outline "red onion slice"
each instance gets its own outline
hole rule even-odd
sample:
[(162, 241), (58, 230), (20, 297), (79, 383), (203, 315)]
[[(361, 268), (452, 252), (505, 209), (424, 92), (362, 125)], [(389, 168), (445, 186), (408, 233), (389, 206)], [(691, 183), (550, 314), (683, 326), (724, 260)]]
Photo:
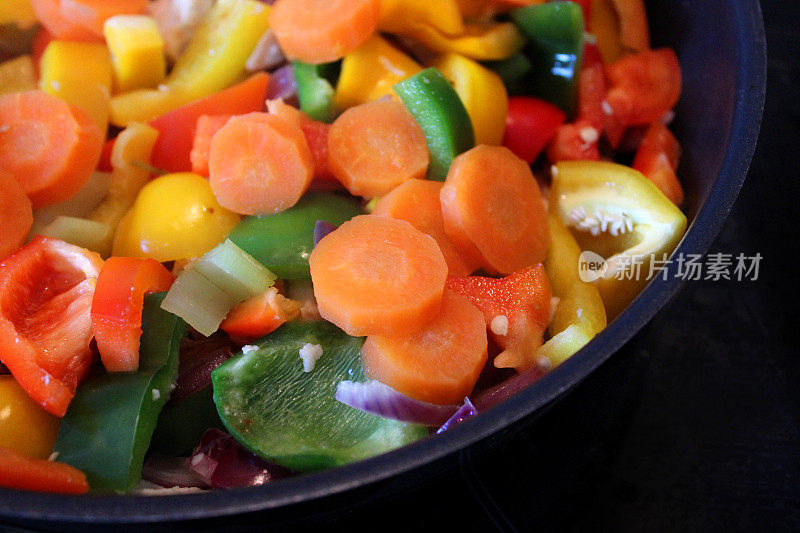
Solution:
[(288, 476), (292, 473), (284, 468), (269, 462), (245, 450), (232, 436), (217, 429), (213, 428), (206, 431), (197, 447), (187, 462), (188, 468), (194, 472), (206, 483), (213, 488), (233, 488), (260, 485), (275, 479)]
[(314, 225), (313, 240), (313, 246), (316, 247), (320, 240), (338, 228), (338, 226), (329, 223), (323, 220), (317, 220)]
[(507, 379), (501, 383), (483, 391), (473, 397), (473, 402), (476, 408), (481, 412), (493, 407), (537, 381), (547, 372), (535, 366), (530, 369)]
[(292, 65), (288, 64), (278, 69), (271, 73), (269, 78), (266, 95), (267, 100), (281, 99), (291, 104), (297, 93), (297, 84)]
[(406, 396), (386, 385), (374, 380), (370, 380), (363, 383), (357, 383), (350, 381), (343, 381), (338, 384), (335, 396), (336, 400), (349, 406), (380, 417), (397, 420), (402, 422), (432, 426), (441, 426), (455, 413), (460, 409), (458, 405), (439, 405), (423, 402)]
[(224, 346), (213, 350), (192, 360), (190, 364), (183, 364), (176, 381), (176, 386), (170, 397), (170, 401), (177, 402), (187, 397), (197, 391), (205, 387), (211, 383), (211, 372), (233, 355), (230, 347)]
[(208, 488), (209, 484), (206, 483), (201, 476), (189, 468), (185, 457), (176, 457), (153, 453), (148, 457), (143, 466), (142, 473), (142, 478), (145, 480), (165, 488), (184, 487)]
[(465, 398), (464, 403), (453, 416), (449, 419), (438, 429), (436, 433), (439, 434), (450, 429), (454, 426), (473, 416), (477, 415), (478, 411), (468, 398)]

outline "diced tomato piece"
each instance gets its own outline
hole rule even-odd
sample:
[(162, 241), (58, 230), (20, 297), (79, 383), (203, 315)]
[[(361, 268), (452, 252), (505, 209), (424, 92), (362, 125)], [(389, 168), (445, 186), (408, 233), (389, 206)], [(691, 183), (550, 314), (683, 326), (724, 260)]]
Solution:
[(144, 294), (168, 290), (174, 281), (172, 274), (157, 260), (125, 257), (111, 257), (104, 264), (99, 274), (91, 306), (91, 320), (98, 349), (104, 366), (108, 372), (134, 371), (138, 369), (143, 303)]
[(96, 280), (103, 262), (98, 254), (66, 243), (60, 240), (37, 236), (33, 240), (0, 263), (0, 347), (0, 360), (6, 366), (29, 396), (49, 412), (63, 417), (79, 383), (86, 375), (93, 360), (89, 345), (93, 335), (90, 311)]
[(547, 147), (547, 155), (549, 160), (554, 163), (572, 160), (601, 160), (597, 142), (600, 132), (589, 122), (585, 120), (579, 120), (573, 123), (562, 125), (558, 129), (555, 137)]
[(558, 128), (563, 124), (566, 119), (565, 113), (551, 103), (532, 97), (517, 97), (509, 98), (506, 126), (503, 141), (503, 145), (510, 149), (516, 155), (530, 164), (534, 161), (555, 135)]
[(633, 162), (633, 168), (638, 170), (657, 186), (661, 192), (675, 204), (680, 205), (684, 198), (684, 192), (676, 174), (680, 156), (680, 144), (674, 136), (662, 122), (656, 121), (648, 128), (639, 146)]
[(447, 287), (464, 296), (474, 305), (481, 310), (495, 341), (504, 351), (495, 358), (494, 365), (499, 368), (514, 368), (521, 371), (534, 365), (533, 354), (543, 341), (543, 336), (549, 322), (551, 299), (551, 287), (542, 265), (535, 265), (513, 273), (501, 279), (474, 276), (460, 277), (452, 277), (447, 280)]

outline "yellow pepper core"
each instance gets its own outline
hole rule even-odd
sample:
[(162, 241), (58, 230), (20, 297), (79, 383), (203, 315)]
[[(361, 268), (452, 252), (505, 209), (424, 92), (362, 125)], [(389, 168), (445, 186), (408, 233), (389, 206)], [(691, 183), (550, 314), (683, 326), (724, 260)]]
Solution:
[(132, 207), (120, 222), (115, 235), (113, 246), (113, 256), (149, 257), (161, 262), (199, 257), (219, 244), (239, 222), (239, 216), (221, 206), (214, 196), (207, 179), (193, 173), (177, 173), (161, 176), (151, 181), (141, 189)]
[(349, 54), (344, 57), (334, 96), (335, 105), (341, 110), (374, 100), (387, 95), (394, 95), (393, 85), (421, 71), (421, 66), (408, 56), (390, 44), (384, 39), (375, 35)]
[(27, 395), (11, 375), (0, 375), (0, 448), (10, 449), (26, 456), (42, 459), (48, 458), (51, 452), (55, 441), (60, 419), (47, 412)]
[(112, 66), (109, 52), (105, 44), (64, 41), (51, 41), (45, 50), (40, 62), (40, 76), (39, 85), (40, 89), (86, 111), (104, 133), (108, 127), (109, 105), (112, 83)]
[(443, 56), (434, 61), (431, 66), (437, 68), (452, 84), (464, 105), (470, 117), (475, 132), (475, 144), (501, 145), (503, 136), (508, 109), (508, 95), (503, 81), (496, 73), (474, 61), (459, 54), (451, 53)]
[(157, 23), (152, 17), (141, 15), (118, 15), (105, 20), (103, 31), (111, 56), (114, 73), (114, 92), (119, 93), (136, 89), (153, 88), (164, 80), (166, 73), (166, 60), (163, 41)]

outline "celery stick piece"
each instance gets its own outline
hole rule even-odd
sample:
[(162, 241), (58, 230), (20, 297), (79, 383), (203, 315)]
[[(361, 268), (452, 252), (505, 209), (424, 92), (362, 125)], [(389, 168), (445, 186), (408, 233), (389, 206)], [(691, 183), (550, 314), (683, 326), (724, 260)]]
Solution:
[(244, 300), (256, 294), (262, 293), (274, 283), (276, 276), (252, 257), (227, 238), (225, 241), (205, 254), (192, 266), (193, 270), (201, 274), (232, 297), (237, 302)]

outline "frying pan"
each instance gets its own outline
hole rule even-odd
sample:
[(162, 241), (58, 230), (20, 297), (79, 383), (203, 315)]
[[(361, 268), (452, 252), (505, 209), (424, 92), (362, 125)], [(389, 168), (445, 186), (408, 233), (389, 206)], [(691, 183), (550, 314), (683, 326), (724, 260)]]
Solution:
[[(391, 492), (392, 487), (413, 485), (447, 468), (458, 451), (479, 441), (500, 435), (516, 421), (531, 421), (613, 355), (658, 312), (683, 284), (675, 274), (676, 264), (670, 264), (666, 278), (654, 280), (622, 314), (581, 351), (533, 385), (491, 409), (441, 435), (431, 437), (392, 452), (343, 467), (279, 481), (259, 487), (212, 491), (192, 495), (141, 497), (114, 495), (63, 496), (0, 489), (0, 520), (36, 526), (84, 529), (80, 524), (109, 524), (180, 521), (200, 527), (230, 522), (230, 517), (260, 516), (262, 526), (272, 517), (278, 519), (297, 506), (315, 509), (347, 503), (366, 494)], [(683, 73), (683, 95), (677, 107), (673, 128), (684, 149), (679, 172), (686, 192), (685, 210), (691, 225), (675, 253), (704, 254), (725, 221), (747, 173), (760, 127), (766, 82), (766, 48), (760, 8), (758, 0), (648, 0), (647, 5), (653, 31), (653, 46), (671, 45), (679, 57)]]

